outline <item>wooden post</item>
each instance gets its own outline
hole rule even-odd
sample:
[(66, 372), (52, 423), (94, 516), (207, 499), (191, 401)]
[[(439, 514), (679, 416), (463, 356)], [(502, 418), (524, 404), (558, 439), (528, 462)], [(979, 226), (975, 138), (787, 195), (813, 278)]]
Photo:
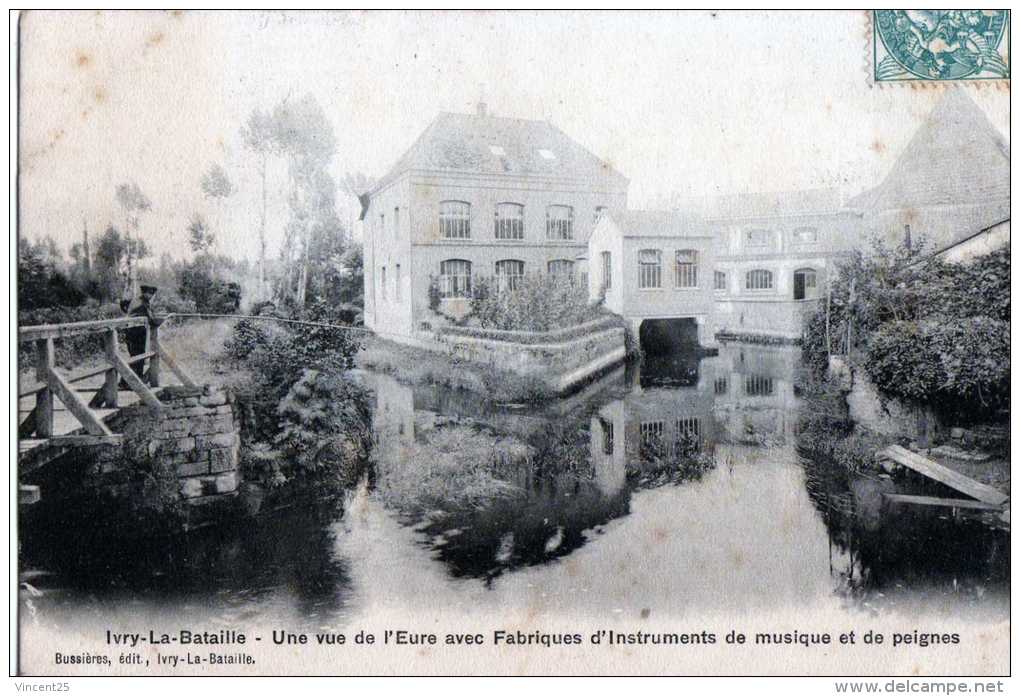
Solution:
[(149, 360), (148, 383), (151, 387), (156, 387), (160, 386), (160, 355), (158, 337), (158, 327), (150, 324), (147, 328), (147, 339), (146, 352), (152, 352), (155, 354)]
[(104, 337), (104, 344), (107, 361), (110, 363), (110, 368), (105, 374), (105, 381), (103, 389), (104, 403), (107, 408), (118, 408), (119, 375), (114, 364), (114, 360), (113, 356), (117, 354), (118, 348), (118, 337), (116, 328), (111, 328), (106, 333)]
[[(35, 423), (35, 431), (39, 437), (46, 438), (53, 436), (54, 420), (53, 395), (51, 389), (47, 386), (39, 391), (36, 396)], [(37, 341), (37, 358), (36, 379), (43, 384), (48, 384), (48, 377), (55, 363), (53, 338), (45, 338)]]

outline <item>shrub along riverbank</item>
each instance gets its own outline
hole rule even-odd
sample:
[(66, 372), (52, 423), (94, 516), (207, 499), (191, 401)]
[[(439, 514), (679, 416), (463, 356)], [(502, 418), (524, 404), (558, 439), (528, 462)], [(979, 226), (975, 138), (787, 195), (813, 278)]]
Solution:
[(864, 376), (877, 388), (880, 398), (932, 412), (944, 428), (955, 426), (1000, 426), (1008, 422), (1010, 386), (1010, 259), (1008, 246), (963, 264), (947, 264), (927, 254), (926, 248), (887, 247), (876, 243), (868, 253), (857, 251), (839, 265), (830, 280), (831, 300), (827, 311), (826, 302), (806, 321), (803, 356), (810, 373), (806, 383), (802, 441), (808, 446), (821, 449), (849, 469), (867, 466), (876, 448), (898, 439), (868, 433), (850, 420), (840, 380), (829, 375), (829, 352), (843, 355), (852, 373)]

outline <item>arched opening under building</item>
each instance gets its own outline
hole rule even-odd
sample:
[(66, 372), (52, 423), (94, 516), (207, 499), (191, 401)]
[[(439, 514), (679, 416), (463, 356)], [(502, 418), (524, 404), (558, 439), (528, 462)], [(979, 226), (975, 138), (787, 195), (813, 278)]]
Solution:
[(688, 351), (699, 348), (698, 331), (698, 326), (695, 318), (645, 319), (641, 324), (639, 332), (640, 345), (645, 354), (655, 356), (670, 355), (677, 352)]

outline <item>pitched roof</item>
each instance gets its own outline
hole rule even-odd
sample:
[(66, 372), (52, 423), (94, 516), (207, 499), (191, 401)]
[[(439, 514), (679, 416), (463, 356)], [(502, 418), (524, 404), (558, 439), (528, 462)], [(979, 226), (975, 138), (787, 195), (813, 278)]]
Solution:
[(685, 208), (698, 211), (705, 219), (729, 219), (771, 217), (778, 217), (802, 214), (825, 214), (837, 212), (841, 209), (841, 197), (836, 189), (823, 188), (792, 191), (760, 192), (685, 199), (682, 204)]
[(849, 200), (848, 207), (867, 212), (957, 204), (1008, 202), (1010, 190), (1009, 163), (1009, 144), (990, 122), (985, 114), (961, 88), (949, 89), (913, 137), (880, 185)]
[(701, 217), (691, 213), (676, 211), (625, 210), (610, 212), (609, 217), (625, 237), (650, 237), (673, 236), (682, 237), (711, 236), (711, 232)]
[(600, 180), (615, 186), (627, 186), (627, 178), (548, 122), (470, 114), (459, 114), (443, 112), (436, 117), (407, 152), (403, 155), (376, 187), (375, 192), (406, 171), (417, 169), (423, 170), (496, 175), (538, 175), (594, 182)]

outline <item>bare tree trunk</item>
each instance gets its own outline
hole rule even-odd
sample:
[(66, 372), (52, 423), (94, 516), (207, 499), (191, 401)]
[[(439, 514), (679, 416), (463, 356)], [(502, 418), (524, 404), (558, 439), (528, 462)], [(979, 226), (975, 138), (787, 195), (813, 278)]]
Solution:
[(304, 236), (303, 251), (303, 255), (298, 283), (297, 296), (297, 302), (300, 307), (305, 307), (306, 299), (308, 276), (308, 271), (310, 252), (310, 247), (307, 229)]
[(259, 167), (261, 182), (261, 203), (259, 237), (260, 250), (259, 261), (259, 292), (264, 300), (266, 296), (266, 230), (267, 200), (266, 166), (267, 167), (266, 155), (263, 153), (260, 157)]
[(87, 277), (91, 277), (91, 272), (92, 268), (91, 263), (91, 253), (87, 226), (87, 222), (83, 219), (83, 248), (84, 270)]

